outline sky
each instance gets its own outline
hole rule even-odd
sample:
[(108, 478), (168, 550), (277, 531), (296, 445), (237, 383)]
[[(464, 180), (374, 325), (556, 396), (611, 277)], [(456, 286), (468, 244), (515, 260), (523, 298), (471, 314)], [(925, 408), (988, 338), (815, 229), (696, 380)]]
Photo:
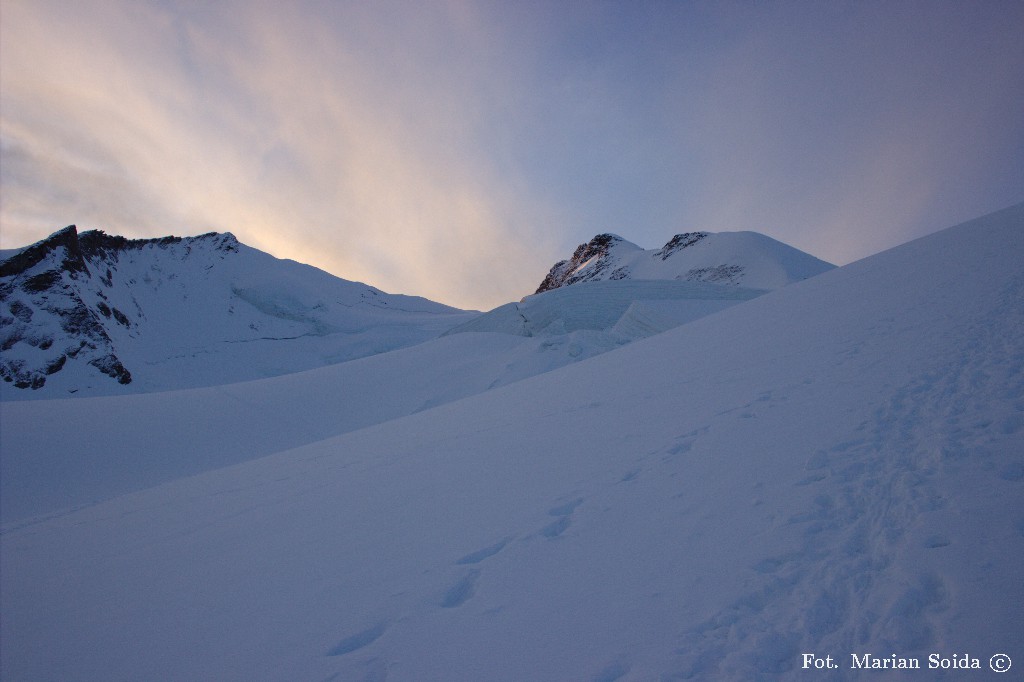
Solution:
[(68, 224), (136, 238), (231, 231), (245, 244), (393, 292), (419, 295), (459, 307), (485, 310), (533, 292), (551, 266), (597, 233), (612, 232), (650, 249), (685, 231), (756, 230), (839, 265), (1024, 200), (1024, 5), (1013, 1), (707, 2), (458, 1), (0, 0), (0, 249), (25, 246)]

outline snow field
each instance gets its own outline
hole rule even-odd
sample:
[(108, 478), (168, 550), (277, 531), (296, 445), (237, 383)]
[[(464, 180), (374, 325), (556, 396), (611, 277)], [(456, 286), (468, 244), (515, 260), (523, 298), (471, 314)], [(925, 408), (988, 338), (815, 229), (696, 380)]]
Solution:
[[(512, 318), (521, 322), (529, 318), (535, 330), (510, 334), (501, 308), (457, 328), (476, 333), (454, 333), (410, 347), (300, 373), (213, 387), (123, 396), (8, 402), (0, 413), (0, 443), (5, 455), (0, 462), (0, 513), (5, 523), (31, 516), (56, 513), (185, 476), (274, 453), (423, 410), (580, 361), (746, 300), (758, 293), (731, 287), (675, 282), (586, 283), (537, 295)], [(373, 333), (384, 334), (388, 326), (372, 327)], [(243, 364), (252, 357), (243, 354), (234, 361)]]

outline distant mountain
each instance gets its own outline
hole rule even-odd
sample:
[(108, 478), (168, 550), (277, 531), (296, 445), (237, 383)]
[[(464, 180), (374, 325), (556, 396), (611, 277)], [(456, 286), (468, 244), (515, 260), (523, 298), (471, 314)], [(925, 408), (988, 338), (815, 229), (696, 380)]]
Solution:
[(525, 336), (559, 337), (584, 331), (591, 342), (601, 335), (601, 344), (609, 348), (661, 332), (835, 267), (773, 239), (753, 232), (721, 233), (694, 232), (675, 235), (662, 249), (646, 250), (614, 234), (601, 234), (577, 248), (572, 258), (555, 264), (534, 294), (491, 310), (449, 330), (446, 334), (469, 332), (495, 332)]
[(215, 385), (305, 370), (411, 345), (434, 337), (475, 315), (417, 297), (387, 294), (368, 285), (343, 280), (312, 267), (274, 257), (244, 245), (229, 233), (133, 240), (70, 226), (0, 261), (0, 369), (4, 399), (137, 392)]
[(535, 293), (588, 281), (632, 279), (655, 280), (677, 280), (734, 285), (754, 289), (776, 289), (832, 269), (833, 265), (764, 235), (753, 232), (690, 232), (676, 235), (661, 248), (645, 250), (615, 234), (599, 234), (589, 242), (578, 247), (571, 258), (555, 263)]

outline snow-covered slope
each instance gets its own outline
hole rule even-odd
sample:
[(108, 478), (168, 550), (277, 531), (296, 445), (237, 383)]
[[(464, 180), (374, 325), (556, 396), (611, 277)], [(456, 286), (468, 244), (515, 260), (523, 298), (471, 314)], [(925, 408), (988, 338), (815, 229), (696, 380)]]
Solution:
[(535, 293), (588, 281), (633, 279), (648, 280), (678, 280), (742, 286), (753, 289), (775, 289), (825, 272), (834, 266), (767, 236), (753, 232), (690, 232), (676, 235), (660, 249), (645, 250), (615, 234), (601, 234), (577, 248), (571, 259), (555, 263)]
[(229, 385), (134, 395), (6, 402), (0, 410), (0, 517), (5, 524), (31, 516), (59, 513), (179, 478), (275, 453), (423, 410), (540, 374), (609, 351), (637, 337), (651, 335), (650, 325), (631, 336), (604, 331), (580, 331), (560, 336), (531, 338), (497, 333), (460, 334), (432, 340), (407, 348), (308, 371)]
[(0, 413), (0, 519), (6, 523), (29, 516), (60, 512), (197, 473), (271, 454), (449, 402), (586, 359), (753, 298), (762, 291), (696, 282), (626, 280), (610, 282), (591, 282), (545, 292), (499, 308), (459, 326), (440, 338), (407, 348), (303, 372), (254, 381), (196, 389), (104, 397), (8, 402)]
[[(196, 476), (4, 532), (0, 539), (0, 670), (4, 679), (433, 680), (866, 679), (909, 679), (907, 675), (850, 670), (851, 654), (921, 661), (916, 677), (950, 680), (991, 673), (927, 669), (930, 655), (987, 665), (995, 653), (1023, 661), (1024, 461), (1024, 210), (1024, 204), (908, 244), (580, 363), (496, 390), (262, 459)], [(801, 670), (805, 653), (832, 657), (836, 671)]]
[(0, 412), (0, 518), (6, 523), (28, 516), (51, 513), (99, 501), (189, 475), (267, 455), (413, 413), (583, 360), (741, 302), (758, 293), (734, 287), (665, 281), (593, 282), (532, 296), (509, 317), (507, 305), (480, 317), (484, 325), (462, 324), (456, 329), (483, 333), (454, 333), (407, 348), (303, 372), (229, 385), (135, 395), (8, 402)]
[(129, 240), (95, 231), (79, 233), (72, 225), (0, 262), (0, 374), (5, 382), (0, 390), (4, 400), (132, 393), (214, 385), (283, 374), (344, 361), (425, 341), (474, 315), (420, 298), (387, 294), (369, 286), (339, 279), (313, 267), (278, 259), (239, 243), (230, 233), (194, 237)]

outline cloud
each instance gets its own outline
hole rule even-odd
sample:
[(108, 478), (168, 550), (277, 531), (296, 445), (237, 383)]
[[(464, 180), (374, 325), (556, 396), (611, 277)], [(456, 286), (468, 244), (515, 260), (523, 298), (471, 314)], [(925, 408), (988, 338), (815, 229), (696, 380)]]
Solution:
[(131, 235), (230, 230), (252, 245), (394, 291), (414, 293), (462, 306), (489, 307), (507, 300), (510, 291), (529, 292), (549, 266), (536, 255), (557, 212), (516, 191), (514, 178), (498, 176), (477, 141), (488, 91), (470, 53), (460, 58), (444, 46), (479, 43), (472, 16), (402, 6), (401, 16), (383, 25), (379, 15), (340, 14), (333, 2), (302, 14), (283, 11), (281, 4), (222, 4), (198, 17), (152, 4), (110, 2), (92, 6), (38, 3), (5, 5), (3, 130), (5, 166), (4, 241), (20, 235), (19, 226), (51, 221), (50, 230), (72, 221)]

